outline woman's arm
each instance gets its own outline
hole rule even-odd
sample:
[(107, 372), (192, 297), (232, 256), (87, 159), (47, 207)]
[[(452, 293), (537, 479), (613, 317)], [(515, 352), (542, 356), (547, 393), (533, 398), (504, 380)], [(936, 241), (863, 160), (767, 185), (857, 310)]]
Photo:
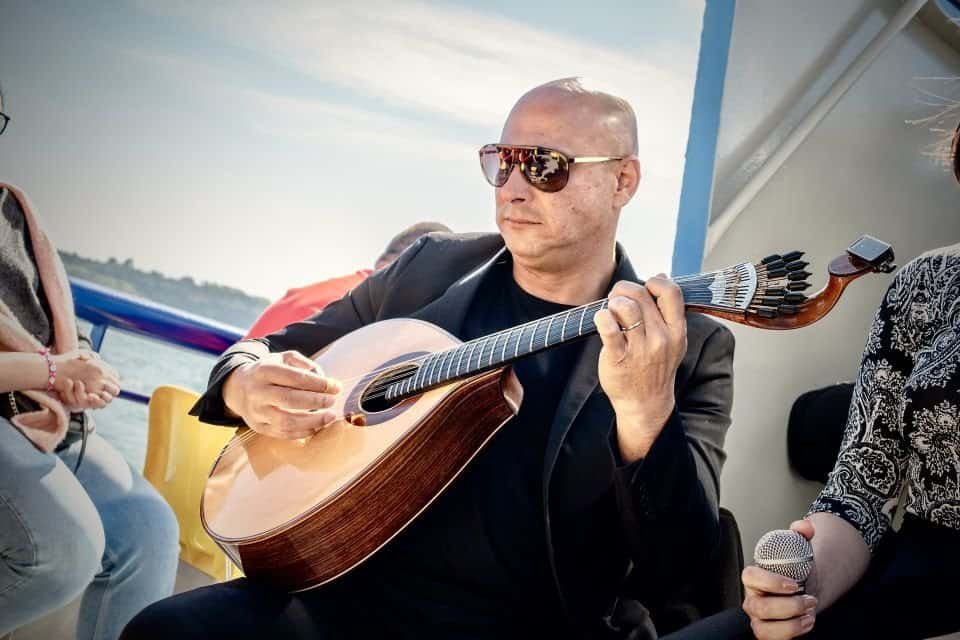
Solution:
[(804, 526), (809, 527), (810, 541), (814, 552), (815, 564), (807, 583), (808, 591), (818, 599), (818, 609), (822, 610), (827, 608), (848, 591), (860, 580), (866, 571), (871, 558), (870, 550), (859, 531), (844, 519), (831, 513), (812, 513), (806, 520), (796, 523), (791, 527), (803, 534), (807, 533)]
[(46, 361), (42, 355), (35, 353), (9, 352), (0, 352), (0, 393), (12, 391), (39, 390), (47, 389), (48, 369)]
[[(102, 408), (120, 393), (119, 380), (116, 370), (85, 349), (51, 356), (56, 369), (54, 389), (70, 411), (77, 411), (89, 408)], [(0, 352), (0, 394), (12, 391), (45, 390), (48, 384), (48, 364), (45, 357), (37, 353), (15, 352)]]

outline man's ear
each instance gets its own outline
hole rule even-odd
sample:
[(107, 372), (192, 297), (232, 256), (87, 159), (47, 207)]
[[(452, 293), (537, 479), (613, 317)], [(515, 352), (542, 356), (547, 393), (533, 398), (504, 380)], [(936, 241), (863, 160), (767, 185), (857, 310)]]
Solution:
[(617, 178), (617, 189), (614, 198), (616, 207), (623, 207), (630, 201), (637, 190), (642, 176), (641, 167), (638, 159), (634, 156), (630, 156), (623, 163), (619, 174)]

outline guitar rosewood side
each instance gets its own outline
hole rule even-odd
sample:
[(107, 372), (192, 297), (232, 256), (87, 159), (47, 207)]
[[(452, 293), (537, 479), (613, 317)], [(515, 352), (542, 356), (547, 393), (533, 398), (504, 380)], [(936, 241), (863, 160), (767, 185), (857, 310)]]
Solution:
[(229, 551), (239, 555), (240, 563), (246, 575), (287, 591), (299, 591), (319, 586), (336, 578), (364, 561), (404, 528), (439, 495), (519, 407), (523, 389), (509, 367), (493, 370), (455, 387), (431, 413), (386, 455), (351, 486), (322, 508), (307, 515), (296, 525), (254, 542), (230, 546)]

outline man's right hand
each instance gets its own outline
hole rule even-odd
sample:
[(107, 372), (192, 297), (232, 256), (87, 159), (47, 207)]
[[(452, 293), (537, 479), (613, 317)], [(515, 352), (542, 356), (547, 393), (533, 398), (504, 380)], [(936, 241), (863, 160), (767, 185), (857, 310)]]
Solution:
[(272, 353), (255, 362), (242, 365), (229, 374), (223, 386), (223, 397), (226, 407), (243, 419), (247, 426), (259, 433), (277, 438), (296, 439), (310, 436), (339, 417), (330, 409), (342, 387), (338, 381), (323, 376), (315, 362), (294, 350), (280, 353)]
[[(743, 609), (751, 619), (751, 627), (758, 640), (785, 640), (806, 634), (814, 627), (818, 599), (812, 595), (796, 595), (798, 584), (792, 580), (755, 566), (747, 566), (742, 573), (742, 581), (746, 589), (746, 597), (743, 603)], [(808, 520), (799, 520), (791, 524), (790, 529), (799, 533), (809, 540), (813, 539), (814, 531), (813, 524)], [(808, 579), (808, 591), (812, 585)]]

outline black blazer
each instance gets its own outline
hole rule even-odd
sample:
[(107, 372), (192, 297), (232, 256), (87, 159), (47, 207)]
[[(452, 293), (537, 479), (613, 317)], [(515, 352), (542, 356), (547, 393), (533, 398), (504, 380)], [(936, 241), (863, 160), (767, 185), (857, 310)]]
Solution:
[[(551, 553), (556, 590), (570, 623), (589, 636), (596, 633), (631, 570), (630, 595), (658, 599), (706, 564), (718, 542), (718, 482), (723, 458), (722, 444), (731, 418), (733, 337), (729, 330), (703, 315), (688, 313), (688, 349), (676, 376), (677, 407), (645, 459), (624, 466), (618, 454), (613, 408), (598, 383), (597, 363), (601, 345), (598, 335), (588, 338), (559, 403), (543, 463), (546, 544)], [(224, 353), (213, 369), (208, 389), (191, 412), (207, 423), (237, 425), (225, 414), (221, 391), (223, 381), (234, 368), (270, 352), (296, 350), (308, 356), (344, 334), (369, 323), (394, 317), (411, 317), (434, 323), (457, 336), (480, 281), (493, 263), (509, 257), (499, 234), (431, 234), (424, 236), (387, 269), (376, 272), (341, 299), (314, 316), (258, 341), (242, 341)], [(614, 280), (639, 280), (620, 246)]]

